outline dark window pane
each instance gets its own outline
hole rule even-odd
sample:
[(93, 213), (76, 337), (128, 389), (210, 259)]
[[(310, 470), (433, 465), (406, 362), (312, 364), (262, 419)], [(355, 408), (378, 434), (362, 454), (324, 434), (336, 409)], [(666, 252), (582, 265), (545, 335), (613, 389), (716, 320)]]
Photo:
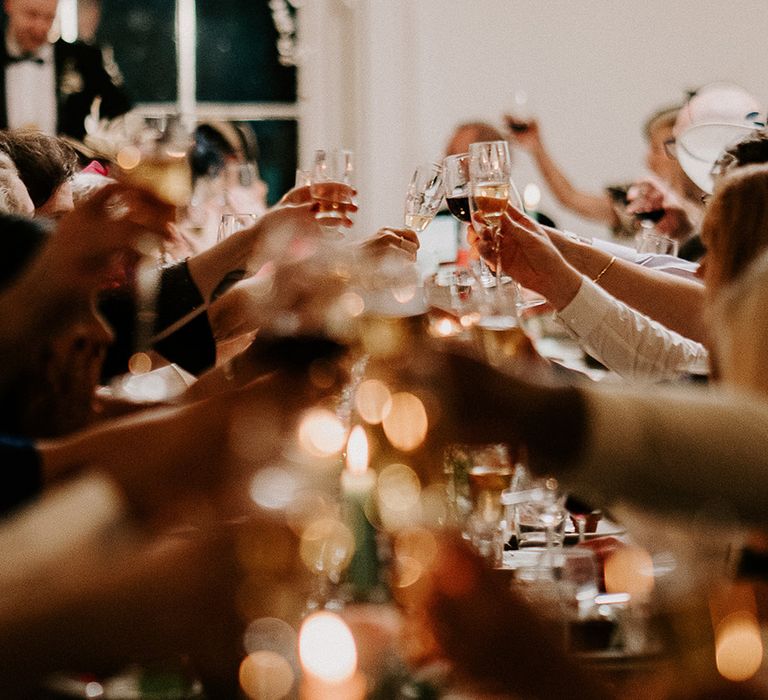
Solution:
[(174, 0), (103, 0), (102, 18), (96, 40), (101, 45), (114, 47), (115, 59), (125, 79), (126, 88), (135, 102), (162, 102), (175, 101), (176, 97), (175, 8)]
[(293, 121), (274, 120), (268, 121), (249, 122), (258, 139), (259, 149), (259, 159), (258, 163), (260, 176), (268, 184), (268, 204), (273, 204), (288, 190), (294, 185), (297, 156), (297, 123)]
[(276, 46), (277, 34), (267, 0), (197, 0), (198, 39), (197, 65), (198, 75), (197, 97), (201, 101), (230, 102), (292, 102), (296, 100), (295, 68), (280, 66)]

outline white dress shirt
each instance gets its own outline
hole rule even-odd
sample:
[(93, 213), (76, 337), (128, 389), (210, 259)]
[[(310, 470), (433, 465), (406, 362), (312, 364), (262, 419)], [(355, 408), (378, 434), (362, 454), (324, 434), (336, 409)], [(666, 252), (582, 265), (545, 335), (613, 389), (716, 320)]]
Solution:
[(682, 374), (707, 374), (709, 370), (708, 352), (704, 346), (673, 331), (620, 301), (584, 276), (581, 285), (573, 300), (557, 314), (559, 318), (585, 351), (609, 368), (625, 378), (637, 381), (659, 381), (677, 378)]
[[(56, 135), (57, 119), (57, 105), (56, 82), (53, 45), (46, 43), (33, 56), (42, 59), (42, 63), (29, 60), (10, 63), (5, 67), (5, 83), (8, 126), (12, 128), (34, 128), (50, 135)], [(20, 56), (22, 53), (14, 39), (6, 36), (6, 47), (9, 56)]]

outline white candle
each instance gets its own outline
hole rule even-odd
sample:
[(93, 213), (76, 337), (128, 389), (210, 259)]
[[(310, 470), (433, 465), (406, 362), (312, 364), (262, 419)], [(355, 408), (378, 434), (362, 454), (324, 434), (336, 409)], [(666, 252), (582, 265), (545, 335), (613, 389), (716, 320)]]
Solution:
[(342, 491), (348, 495), (368, 495), (375, 485), (376, 479), (375, 473), (369, 470), (369, 448), (367, 436), (364, 428), (359, 425), (354, 427), (350, 433), (347, 444), (345, 466), (341, 476)]

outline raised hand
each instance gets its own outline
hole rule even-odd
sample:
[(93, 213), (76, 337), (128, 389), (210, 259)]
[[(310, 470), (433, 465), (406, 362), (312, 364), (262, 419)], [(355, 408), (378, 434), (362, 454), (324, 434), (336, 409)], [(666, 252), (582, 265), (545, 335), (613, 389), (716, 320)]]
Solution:
[[(523, 286), (541, 294), (559, 311), (573, 299), (581, 284), (581, 276), (563, 257), (538, 223), (516, 208), (509, 204), (500, 221), (499, 241), (502, 269)], [(481, 216), (475, 216), (468, 237), (469, 242), (489, 263), (495, 263), (497, 243), (492, 229), (487, 226)]]

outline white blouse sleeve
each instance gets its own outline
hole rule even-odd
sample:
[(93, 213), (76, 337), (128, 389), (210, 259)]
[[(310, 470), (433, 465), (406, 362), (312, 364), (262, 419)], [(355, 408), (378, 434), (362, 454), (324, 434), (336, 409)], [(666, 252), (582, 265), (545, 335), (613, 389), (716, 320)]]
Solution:
[(713, 519), (721, 517), (764, 526), (768, 509), (768, 402), (760, 395), (731, 393), (696, 388), (660, 388), (652, 393), (611, 386), (586, 389), (588, 432), (585, 450), (574, 467), (561, 473), (564, 485), (597, 504), (622, 502), (659, 511), (697, 513), (704, 511)]
[(615, 298), (585, 277), (578, 292), (572, 301), (557, 314), (559, 318), (587, 352), (605, 365), (625, 378), (633, 380), (657, 381), (674, 378), (684, 373), (707, 374), (709, 367), (708, 354), (704, 346), (669, 329)]

